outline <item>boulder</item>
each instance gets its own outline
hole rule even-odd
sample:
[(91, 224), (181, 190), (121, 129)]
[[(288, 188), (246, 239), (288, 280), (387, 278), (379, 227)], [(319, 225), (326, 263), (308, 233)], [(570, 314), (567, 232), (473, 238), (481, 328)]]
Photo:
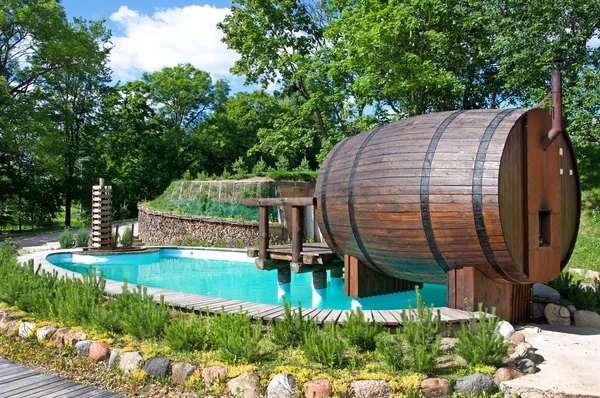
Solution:
[(18, 333), (19, 337), (26, 338), (30, 336), (35, 326), (35, 323), (31, 322), (22, 322), (19, 327)]
[(298, 398), (298, 390), (296, 385), (296, 381), (293, 375), (285, 373), (279, 373), (271, 380), (267, 388), (267, 398)]
[(567, 326), (571, 325), (570, 312), (567, 307), (557, 305), (550, 303), (545, 307), (544, 313), (546, 320), (549, 325)]
[(542, 321), (545, 319), (544, 312), (547, 305), (547, 303), (533, 302), (532, 320), (538, 322)]
[(80, 331), (76, 331), (76, 332), (66, 334), (64, 337), (64, 345), (69, 347), (73, 347), (80, 341), (86, 340), (87, 337), (86, 334)]
[(568, 305), (567, 308), (569, 309), (572, 322), (574, 320), (574, 316), (577, 311), (576, 307), (572, 305)]
[(103, 361), (108, 359), (111, 353), (109, 344), (103, 343), (94, 342), (89, 349), (89, 357), (95, 362)]
[(504, 337), (505, 338), (510, 338), (515, 332), (513, 325), (506, 321), (500, 321), (499, 326), (498, 333)]
[(534, 302), (536, 298), (537, 299), (541, 299), (544, 301), (553, 301), (558, 302), (560, 299), (560, 293), (555, 289), (543, 284), (535, 283), (533, 286), (533, 294)]
[(376, 380), (358, 380), (350, 383), (350, 389), (352, 390), (354, 398), (386, 398), (392, 395), (392, 390), (390, 386), (386, 381)]
[(516, 345), (518, 345), (526, 342), (525, 337), (522, 332), (515, 332), (510, 338), (511, 342)]
[(8, 321), (4, 330), (5, 334), (10, 334), (16, 326), (21, 320), (23, 318), (18, 317), (16, 318), (15, 318), (11, 321), (9, 323)]
[(76, 343), (75, 346), (76, 352), (78, 355), (87, 356), (89, 355), (91, 345), (95, 342), (92, 340), (84, 340)]
[(5, 311), (0, 311), (0, 330), (4, 330), (8, 328), (6, 327), (15, 320), (20, 320), (21, 318), (22, 317), (11, 315), (9, 312)]
[(122, 371), (126, 374), (132, 372), (141, 368), (143, 362), (143, 358), (140, 352), (127, 352), (119, 355), (119, 366)]
[(519, 359), (516, 363), (517, 368), (524, 374), (533, 374), (537, 372), (538, 370), (535, 365), (535, 364), (531, 359), (527, 358)]
[(574, 318), (576, 326), (581, 327), (596, 328), (600, 328), (600, 315), (596, 312), (581, 310), (575, 312)]
[(52, 326), (44, 326), (40, 328), (36, 331), (36, 336), (39, 341), (45, 340), (49, 340), (54, 334), (57, 330), (57, 328)]
[(455, 391), (460, 394), (469, 394), (474, 396), (478, 396), (484, 392), (487, 393), (492, 393), (494, 387), (494, 383), (492, 379), (482, 374), (477, 373), (475, 374), (463, 377), (457, 380), (456, 385)]
[(59, 328), (54, 334), (52, 338), (52, 342), (53, 342), (55, 346), (60, 347), (64, 344), (64, 340), (65, 336), (69, 333), (70, 329), (71, 328), (65, 327), (67, 328)]
[(210, 366), (212, 367), (207, 367), (202, 370), (202, 377), (204, 384), (205, 388), (208, 389), (213, 385), (213, 383), (219, 380), (225, 382), (227, 378), (227, 373), (226, 369), (222, 366)]
[(429, 378), (422, 381), (420, 385), (421, 394), (423, 398), (438, 398), (449, 397), (453, 395), (453, 388), (451, 384), (448, 380), (439, 378)]
[(109, 369), (115, 368), (117, 366), (119, 358), (119, 355), (122, 349), (116, 348), (111, 351), (108, 364)]
[(509, 358), (512, 360), (515, 360), (523, 358), (528, 358), (533, 360), (535, 357), (535, 351), (532, 346), (531, 344), (525, 342), (520, 344), (516, 346), (515, 351), (513, 354), (511, 354)]
[(144, 370), (150, 375), (154, 377), (163, 377), (161, 378), (167, 377), (168, 372), (170, 367), (170, 359), (162, 357), (156, 357), (150, 359), (146, 362), (144, 366)]
[(307, 382), (304, 384), (305, 396), (307, 398), (327, 398), (331, 397), (333, 393), (332, 390), (332, 386), (329, 380), (325, 379), (317, 380)]
[(257, 398), (261, 397), (261, 393), (260, 378), (257, 373), (251, 372), (247, 372), (231, 380), (226, 384), (232, 396), (243, 398)]
[(171, 379), (177, 384), (185, 384), (186, 380), (197, 370), (198, 366), (190, 363), (182, 362), (178, 362), (180, 363), (176, 363), (172, 366), (172, 370)]
[(493, 377), (494, 382), (496, 385), (500, 385), (500, 383), (518, 378), (524, 375), (519, 369), (511, 367), (503, 367), (498, 369), (495, 373)]

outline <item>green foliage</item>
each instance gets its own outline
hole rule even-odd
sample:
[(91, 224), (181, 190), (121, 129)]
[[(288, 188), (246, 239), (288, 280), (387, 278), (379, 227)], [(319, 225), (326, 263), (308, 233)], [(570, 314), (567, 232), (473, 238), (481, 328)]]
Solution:
[(87, 274), (83, 274), (82, 279), (63, 279), (56, 288), (56, 293), (52, 299), (48, 300), (52, 317), (68, 325), (89, 324), (92, 311), (96, 307), (101, 303), (105, 284), (103, 276), (97, 277), (95, 273), (94, 269), (90, 269)]
[(549, 286), (557, 290), (561, 296), (561, 301), (563, 301), (567, 304), (572, 304), (578, 309), (583, 310), (594, 311), (600, 313), (600, 281), (595, 280), (594, 286), (584, 286), (580, 280), (575, 280), (574, 275), (567, 270), (559, 275), (557, 279), (548, 283)]
[(409, 301), (409, 309), (401, 313), (402, 325), (402, 336), (404, 341), (410, 345), (422, 345), (432, 349), (436, 342), (439, 346), (439, 341), (443, 332), (440, 313), (434, 314), (433, 307), (426, 307), (423, 302), (422, 297), (419, 292), (419, 288), (415, 287), (417, 306), (416, 310), (412, 308), (412, 305)]
[(15, 260), (18, 255), (18, 251), (20, 244), (16, 242), (11, 238), (6, 238), (0, 246), (0, 262), (11, 262)]
[(383, 325), (380, 323), (372, 321), (365, 321), (364, 314), (360, 308), (358, 308), (354, 311), (350, 312), (345, 322), (340, 329), (340, 334), (347, 340), (349, 344), (355, 346), (361, 351), (373, 351), (376, 347), (376, 337), (383, 332)]
[(186, 320), (183, 313), (179, 313), (179, 317), (175, 319), (165, 328), (164, 339), (168, 346), (172, 349), (180, 352), (184, 351), (205, 350), (209, 348), (211, 344), (209, 326), (206, 319), (193, 314), (189, 314)]
[(261, 158), (255, 164), (252, 169), (252, 174), (256, 176), (263, 176), (267, 169), (267, 165), (261, 156)]
[(282, 155), (281, 155), (277, 158), (277, 162), (275, 164), (275, 169), (279, 171), (290, 171), (290, 163), (286, 156)]
[(127, 227), (122, 234), (120, 238), (120, 243), (122, 247), (129, 247), (132, 245), (133, 239), (132, 231), (130, 227)]
[(226, 180), (231, 178), (232, 176), (231, 172), (226, 168), (225, 168), (222, 173), (221, 176), (222, 179)]
[(487, 309), (484, 310), (483, 306), (480, 302), (478, 309), (478, 318), (472, 316), (468, 323), (461, 323), (461, 330), (457, 333), (458, 341), (455, 346), (456, 353), (464, 359), (471, 365), (500, 365), (508, 350), (508, 343), (504, 340), (503, 336), (498, 333), (500, 320), (495, 314), (495, 308), (492, 308), (492, 316), (488, 317), (486, 313)]
[(90, 235), (87, 229), (88, 228), (83, 227), (78, 230), (76, 235), (75, 238), (75, 243), (77, 247), (88, 247), (89, 243)]
[(169, 320), (167, 308), (164, 303), (164, 297), (161, 296), (158, 306), (153, 300), (153, 296), (147, 294), (147, 288), (138, 286), (135, 291), (130, 292), (125, 282), (121, 294), (114, 299), (108, 306), (112, 310), (121, 315), (122, 328), (124, 332), (141, 339), (150, 338), (156, 338), (161, 336)]
[(344, 340), (340, 338), (337, 325), (331, 324), (325, 324), (322, 329), (314, 328), (305, 336), (302, 348), (309, 359), (315, 362), (334, 368), (342, 367), (346, 361), (345, 354), (347, 346)]
[(301, 306), (299, 306), (297, 310), (292, 311), (289, 300), (284, 301), (284, 318), (271, 324), (272, 338), (275, 343), (283, 347), (297, 347), (301, 345), (308, 334), (312, 332), (315, 327), (315, 323), (307, 319), (303, 319)]
[(379, 357), (394, 371), (400, 371), (404, 369), (405, 363), (404, 353), (401, 336), (400, 334), (392, 335), (388, 333), (383, 333), (378, 336), (376, 340), (376, 351)]
[(309, 163), (306, 157), (307, 156), (304, 156), (301, 161), (298, 167), (293, 170), (298, 171), (311, 171)]
[(116, 232), (117, 231), (112, 231), (111, 238), (111, 244), (112, 248), (117, 248), (118, 244), (118, 238), (119, 238)]
[(62, 249), (68, 249), (72, 247), (74, 242), (74, 238), (72, 233), (69, 228), (65, 228), (65, 229), (59, 236), (59, 247)]
[(244, 314), (241, 310), (237, 313), (231, 314), (224, 311), (218, 316), (214, 318), (213, 332), (215, 345), (218, 349), (220, 358), (227, 363), (233, 364), (242, 362), (251, 363), (256, 363), (265, 357), (265, 352), (261, 349), (262, 329), (260, 325), (253, 324), (251, 318)]
[(207, 242), (201, 241), (199, 238), (193, 235), (187, 235), (181, 243), (181, 246), (200, 247), (208, 247), (211, 245)]
[(244, 160), (243, 156), (241, 156), (232, 164), (232, 168), (233, 174), (236, 178), (243, 178), (247, 173), (248, 175), (248, 170)]

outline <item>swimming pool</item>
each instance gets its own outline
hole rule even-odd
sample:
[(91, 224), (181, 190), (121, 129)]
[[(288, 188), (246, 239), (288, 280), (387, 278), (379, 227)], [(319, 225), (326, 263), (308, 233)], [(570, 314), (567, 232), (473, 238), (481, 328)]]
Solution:
[[(278, 285), (276, 271), (261, 271), (257, 270), (252, 259), (248, 258), (245, 253), (203, 250), (161, 249), (151, 253), (96, 255), (69, 253), (50, 254), (46, 259), (52, 264), (73, 272), (84, 273), (93, 265), (97, 273), (103, 272), (106, 279), (120, 281), (126, 278), (128, 283), (183, 292), (258, 303), (279, 305), (283, 304), (284, 297), (296, 306), (300, 303), (305, 308), (348, 310), (353, 306), (352, 299), (344, 296), (343, 279), (328, 277), (327, 288), (316, 290), (312, 288), (312, 273), (292, 274), (291, 284)], [(408, 307), (408, 301), (415, 303), (415, 292), (405, 292), (367, 298), (358, 300), (358, 304), (365, 310), (403, 309)], [(426, 285), (421, 292), (426, 305), (447, 306), (446, 285)]]

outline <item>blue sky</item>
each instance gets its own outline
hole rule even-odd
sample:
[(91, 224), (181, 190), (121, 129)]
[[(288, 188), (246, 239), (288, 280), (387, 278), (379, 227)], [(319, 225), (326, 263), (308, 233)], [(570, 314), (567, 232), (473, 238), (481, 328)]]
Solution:
[(230, 83), (233, 92), (256, 88), (243, 87), (244, 77), (233, 77), (228, 71), (239, 56), (220, 41), (222, 35), (215, 25), (226, 15), (231, 4), (230, 0), (215, 0), (211, 1), (195, 0), (61, 0), (69, 19), (80, 17), (87, 19), (105, 19), (113, 34), (112, 40), (113, 46), (110, 57), (110, 67), (113, 69), (113, 81), (126, 81), (138, 79), (143, 72), (151, 72), (188, 61), (198, 68), (207, 71), (215, 78), (226, 78)]

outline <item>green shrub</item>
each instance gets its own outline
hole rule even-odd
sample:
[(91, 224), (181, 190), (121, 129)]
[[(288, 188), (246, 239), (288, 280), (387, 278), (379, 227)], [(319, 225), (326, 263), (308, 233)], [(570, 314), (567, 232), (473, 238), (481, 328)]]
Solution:
[(339, 368), (343, 366), (345, 362), (345, 358), (346, 344), (344, 340), (340, 338), (337, 326), (333, 324), (327, 324), (321, 329), (316, 328), (306, 335), (302, 347), (307, 357), (312, 361), (335, 368)]
[[(90, 325), (103, 332), (122, 333), (123, 331), (123, 327), (121, 314), (116, 311), (115, 306), (110, 304), (103, 306), (98, 306), (93, 309), (90, 315)], [(110, 303), (114, 303), (114, 298), (108, 302)]]
[(567, 271), (561, 273), (555, 280), (548, 283), (549, 286), (557, 290), (560, 294), (562, 303), (574, 305), (577, 309), (583, 310), (594, 311), (600, 313), (600, 282), (596, 280), (593, 287), (591, 286), (583, 286), (581, 280), (575, 280), (573, 274)]
[(347, 340), (350, 345), (357, 347), (359, 351), (373, 351), (376, 347), (376, 336), (383, 332), (383, 324), (371, 321), (365, 321), (363, 312), (359, 307), (355, 311), (351, 311), (346, 321), (342, 326), (340, 330), (341, 335)]
[(306, 156), (304, 156), (300, 164), (294, 171), (310, 171), (310, 166)]
[(288, 159), (283, 154), (278, 157), (278, 158), (275, 164), (275, 169), (279, 171), (290, 171), (290, 163)]
[(246, 165), (242, 156), (240, 156), (232, 165), (232, 169), (233, 173), (236, 178), (243, 178), (247, 173), (248, 175), (248, 170)]
[(316, 326), (314, 322), (303, 318), (301, 305), (295, 312), (291, 310), (290, 302), (286, 300), (284, 303), (284, 319), (276, 321), (271, 325), (272, 337), (273, 341), (278, 345), (285, 347), (297, 347), (302, 344), (306, 336), (314, 330)]
[(263, 160), (262, 156), (253, 167), (252, 172), (253, 175), (258, 176), (263, 176), (267, 169), (267, 163)]
[(127, 227), (124, 231), (120, 239), (121, 246), (126, 247), (131, 247), (133, 239), (131, 227)]
[(194, 314), (190, 314), (186, 320), (181, 312), (179, 318), (172, 321), (165, 329), (164, 340), (171, 349), (182, 352), (183, 351), (206, 350), (210, 345), (210, 337), (209, 328), (206, 319), (198, 316)]
[(252, 363), (258, 362), (265, 357), (265, 352), (261, 349), (262, 329), (260, 325), (253, 324), (251, 318), (244, 314), (241, 310), (236, 313), (230, 314), (224, 311), (218, 316), (214, 318), (213, 334), (214, 344), (218, 349), (220, 358), (227, 363), (232, 364), (243, 362)]
[(90, 235), (88, 232), (87, 228), (83, 227), (78, 230), (76, 235), (75, 238), (75, 242), (77, 247), (88, 247), (89, 243)]
[(121, 314), (122, 327), (124, 332), (141, 339), (161, 337), (169, 319), (167, 308), (164, 303), (164, 297), (161, 296), (159, 303), (154, 302), (152, 295), (147, 295), (147, 288), (138, 285), (135, 291), (131, 292), (128, 289), (127, 282), (123, 287), (121, 295), (117, 296), (111, 306), (115, 312)]
[(457, 333), (458, 340), (455, 346), (455, 352), (471, 365), (500, 365), (507, 353), (508, 345), (502, 336), (498, 333), (500, 318), (495, 316), (495, 308), (492, 308), (492, 317), (487, 317), (482, 305), (480, 302), (478, 310), (478, 318), (472, 316), (468, 323), (464, 322), (461, 325), (461, 330)]
[(59, 236), (59, 245), (61, 249), (68, 249), (72, 247), (73, 245), (74, 240), (72, 232), (67, 228), (65, 228), (65, 229)]
[(401, 312), (402, 326), (402, 338), (407, 344), (416, 345), (424, 345), (431, 348), (435, 344), (436, 340), (440, 340), (443, 332), (442, 327), (441, 316), (438, 310), (435, 315), (432, 307), (426, 307), (423, 302), (422, 297), (419, 292), (419, 288), (417, 286), (415, 290), (416, 294), (417, 308), (413, 309), (412, 305), (409, 300), (409, 309)]
[(7, 238), (0, 246), (0, 261), (8, 263), (13, 263), (16, 259), (18, 255), (18, 249), (20, 248), (20, 244), (18, 242), (14, 242), (12, 238)]
[(396, 371), (400, 371), (404, 369), (405, 359), (402, 344), (402, 340), (399, 334), (391, 335), (388, 333), (383, 333), (378, 336), (376, 340), (376, 351), (379, 357), (392, 369)]
[(111, 244), (112, 248), (117, 248), (118, 244), (118, 236), (116, 232), (117, 231), (113, 231), (111, 237)]
[(54, 287), (56, 293), (49, 303), (52, 317), (68, 325), (86, 325), (90, 324), (91, 315), (94, 308), (100, 305), (102, 301), (105, 282), (103, 276), (96, 276), (95, 270), (91, 268), (86, 273), (82, 275), (82, 279), (68, 278), (64, 277), (58, 280)]
[(181, 243), (182, 246), (192, 246), (197, 247), (204, 246), (208, 246), (208, 244), (207, 243), (202, 241), (197, 237), (193, 235), (187, 235), (183, 240)]

